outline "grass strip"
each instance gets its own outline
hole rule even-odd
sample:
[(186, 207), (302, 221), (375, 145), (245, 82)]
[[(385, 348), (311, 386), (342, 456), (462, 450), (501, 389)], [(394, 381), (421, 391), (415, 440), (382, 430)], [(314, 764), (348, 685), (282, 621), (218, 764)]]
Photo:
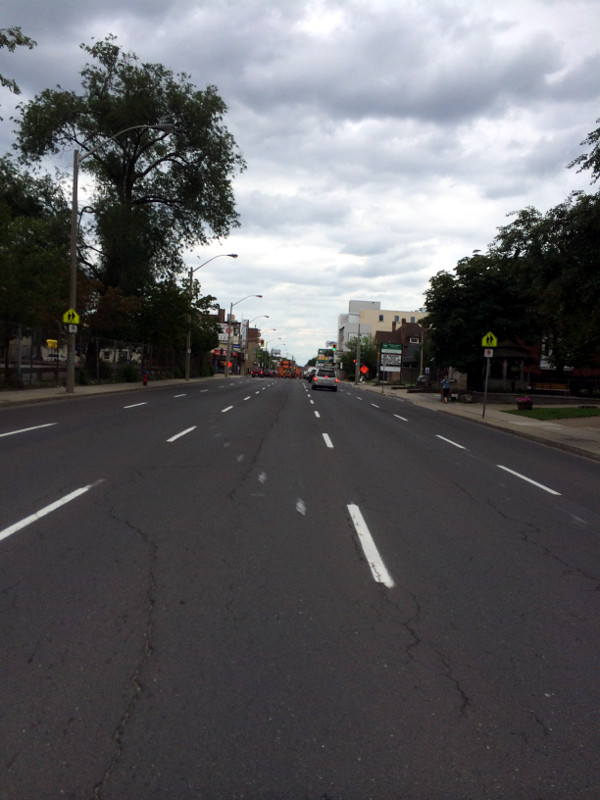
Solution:
[(600, 408), (596, 407), (592, 408), (574, 407), (542, 407), (529, 410), (502, 409), (503, 413), (508, 413), (543, 421), (600, 416)]

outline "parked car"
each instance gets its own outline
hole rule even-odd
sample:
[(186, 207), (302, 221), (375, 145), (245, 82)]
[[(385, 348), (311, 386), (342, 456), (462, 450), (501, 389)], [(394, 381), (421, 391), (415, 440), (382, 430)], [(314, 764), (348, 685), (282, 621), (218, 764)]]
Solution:
[(328, 389), (332, 391), (337, 391), (339, 381), (335, 374), (335, 370), (330, 368), (317, 368), (312, 377), (311, 384), (311, 390), (322, 389)]

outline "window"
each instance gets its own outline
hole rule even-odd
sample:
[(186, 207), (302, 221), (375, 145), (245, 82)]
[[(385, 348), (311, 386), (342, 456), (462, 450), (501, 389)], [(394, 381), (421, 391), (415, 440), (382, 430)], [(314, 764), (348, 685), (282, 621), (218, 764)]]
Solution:
[(394, 316), (394, 320), (397, 324), (400, 320), (400, 319), (399, 315), (396, 315)]
[(409, 341), (410, 341), (411, 344), (418, 344), (420, 341), (419, 337), (413, 336), (411, 336)]
[(384, 320), (384, 316), (385, 315), (381, 314), (379, 316), (379, 322), (383, 322)]

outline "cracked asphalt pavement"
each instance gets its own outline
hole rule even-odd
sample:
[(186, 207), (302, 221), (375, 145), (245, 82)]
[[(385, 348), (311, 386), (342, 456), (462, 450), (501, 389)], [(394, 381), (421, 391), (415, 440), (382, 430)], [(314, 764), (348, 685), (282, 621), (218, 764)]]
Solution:
[(591, 800), (600, 796), (600, 685), (598, 674), (600, 579), (600, 463), (409, 403), (343, 386), (337, 393), (309, 392), (304, 381), (217, 380), (186, 386), (0, 409), (0, 595), (2, 702), (0, 797), (10, 800), (331, 800)]

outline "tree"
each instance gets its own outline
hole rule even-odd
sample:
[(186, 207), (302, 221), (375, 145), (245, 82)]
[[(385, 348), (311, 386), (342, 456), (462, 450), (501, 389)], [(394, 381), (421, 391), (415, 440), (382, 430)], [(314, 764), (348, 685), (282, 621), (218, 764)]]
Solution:
[(600, 208), (600, 195), (587, 195), (581, 192), (573, 192), (564, 202), (551, 209), (544, 215), (527, 209), (519, 213), (511, 224), (501, 228), (495, 242), (496, 251), (514, 262), (530, 284), (541, 335), (550, 363), (560, 370), (565, 366), (595, 366), (600, 355)]
[(68, 281), (69, 213), (59, 188), (47, 177), (37, 178), (21, 173), (8, 157), (0, 158), (0, 314), (1, 332), (5, 355), (5, 373), (8, 367), (8, 343), (15, 334), (17, 325), (45, 325), (57, 330), (61, 314), (67, 307)]
[[(8, 28), (0, 28), (0, 49), (5, 48), (12, 52), (19, 46), (24, 46), (31, 49), (37, 44), (35, 41), (23, 34), (19, 26)], [(0, 85), (5, 87), (15, 94), (20, 94), (20, 88), (14, 79), (9, 79), (0, 73)]]
[(481, 338), (487, 331), (492, 330), (499, 339), (528, 339), (537, 333), (535, 316), (532, 312), (533, 297), (528, 287), (528, 281), (518, 267), (497, 253), (475, 254), (458, 262), (453, 275), (445, 271), (438, 272), (430, 281), (430, 286), (424, 295), (428, 316), (422, 323), (429, 327), (428, 340), (435, 366), (442, 368), (451, 366), (468, 373), (470, 383), (477, 383), (481, 369)]
[(36, 324), (55, 317), (64, 311), (68, 290), (69, 212), (59, 187), (52, 183), (48, 177), (36, 178), (20, 172), (8, 157), (0, 158), (0, 319), (9, 322)]
[[(569, 168), (578, 167), (577, 172), (581, 172), (587, 169), (592, 170), (592, 183), (596, 182), (600, 177), (600, 127), (598, 127), (587, 136), (580, 144), (586, 147), (591, 147), (591, 151), (580, 155), (571, 162), (568, 166)], [(595, 121), (600, 124), (600, 118)]]
[(181, 287), (173, 281), (165, 281), (155, 285), (145, 298), (139, 312), (138, 335), (142, 341), (158, 346), (166, 346), (182, 352), (185, 348), (191, 311), (192, 349), (197, 352), (207, 352), (218, 345), (218, 323), (209, 315), (217, 299), (209, 295), (203, 297), (200, 293), (200, 285), (198, 281), (193, 281), (191, 304), (188, 287)]
[[(360, 364), (366, 366), (369, 371), (369, 376), (373, 377), (377, 375), (378, 371), (378, 351), (376, 345), (369, 336), (360, 336)], [(354, 379), (356, 363), (356, 357), (359, 341), (358, 337), (350, 337), (340, 353), (342, 368), (348, 377)]]
[[(226, 236), (238, 223), (231, 178), (246, 165), (223, 121), (227, 108), (213, 85), (200, 92), (184, 73), (177, 76), (160, 64), (140, 63), (134, 54), (123, 52), (112, 37), (83, 48), (93, 60), (82, 69), (82, 93), (48, 88), (22, 108), (18, 144), (25, 161), (36, 161), (70, 146), (90, 155), (80, 165), (94, 176), (96, 189), (90, 205), (94, 215), (92, 231), (96, 238), (96, 250), (87, 249), (85, 269), (104, 285), (122, 289), (127, 294), (143, 295), (160, 277), (172, 278), (184, 268), (180, 249)], [(158, 126), (167, 122), (174, 126), (173, 133), (138, 126)]]

